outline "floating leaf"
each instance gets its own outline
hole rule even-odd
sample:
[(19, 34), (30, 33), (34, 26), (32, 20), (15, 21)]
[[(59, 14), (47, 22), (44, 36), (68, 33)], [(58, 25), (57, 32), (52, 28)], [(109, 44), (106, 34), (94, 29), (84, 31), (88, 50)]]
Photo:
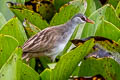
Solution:
[[(12, 53), (16, 48), (19, 44), (17, 40), (13, 37), (6, 35), (4, 35), (0, 34), (0, 68), (4, 65), (2, 64), (6, 64), (5, 63), (11, 55)], [(0, 78), (0, 80), (1, 80), (1, 79)]]
[(8, 60), (3, 66), (0, 71), (0, 80), (20, 80), (21, 68), (22, 68), (21, 64), (21, 60), (19, 59), (22, 57), (20, 57), (22, 53), (22, 50), (20, 48), (16, 48), (12, 55), (11, 56)]
[(2, 26), (0, 30), (0, 34), (3, 34), (12, 36), (16, 38), (20, 44), (20, 45), (24, 45), (23, 44), (27, 39), (24, 29), (22, 25), (19, 20), (15, 17), (13, 18), (7, 22), (4, 26)]
[[(92, 39), (88, 41), (84, 43), (84, 44), (73, 50), (68, 53), (67, 53), (61, 57), (60, 61), (56, 64), (56, 66), (53, 70), (51, 76), (51, 80), (67, 80), (74, 70), (80, 61), (87, 55), (94, 45), (93, 41), (94, 43), (94, 40)], [(72, 64), (73, 63), (75, 64)]]
[(79, 76), (92, 76), (100, 74), (101, 75), (106, 79), (104, 80), (120, 80), (119, 73), (120, 75), (120, 65), (112, 59), (110, 58), (105, 58), (99, 59), (89, 58), (91, 59), (84, 60), (81, 65), (80, 68), (79, 72)]
[(96, 11), (92, 14), (91, 14), (89, 18), (93, 20), (94, 22), (95, 20), (95, 24), (93, 25), (94, 24), (90, 24), (86, 23), (82, 32), (82, 37), (81, 35), (82, 38), (90, 36), (94, 36), (99, 24), (100, 24), (103, 18), (108, 21), (112, 23), (114, 25), (120, 29), (120, 21), (118, 17), (116, 15), (115, 10), (111, 7), (113, 6), (111, 6), (107, 4), (107, 5), (104, 6)]

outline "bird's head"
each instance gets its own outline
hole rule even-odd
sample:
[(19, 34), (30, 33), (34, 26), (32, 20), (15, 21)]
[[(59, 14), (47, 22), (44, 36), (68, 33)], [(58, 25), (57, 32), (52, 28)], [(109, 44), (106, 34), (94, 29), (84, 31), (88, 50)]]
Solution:
[(79, 13), (74, 16), (73, 17), (71, 20), (73, 20), (71, 21), (77, 24), (80, 24), (88, 22), (87, 23), (95, 24), (93, 23), (95, 22), (89, 19), (84, 15), (80, 13)]

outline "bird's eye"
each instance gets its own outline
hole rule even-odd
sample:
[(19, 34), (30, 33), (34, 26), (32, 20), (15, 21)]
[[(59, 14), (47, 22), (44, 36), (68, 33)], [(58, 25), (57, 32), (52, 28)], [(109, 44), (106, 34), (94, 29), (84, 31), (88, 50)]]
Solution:
[(85, 21), (85, 18), (83, 17), (80, 18), (84, 21)]
[(83, 15), (81, 18), (84, 22), (86, 19)]

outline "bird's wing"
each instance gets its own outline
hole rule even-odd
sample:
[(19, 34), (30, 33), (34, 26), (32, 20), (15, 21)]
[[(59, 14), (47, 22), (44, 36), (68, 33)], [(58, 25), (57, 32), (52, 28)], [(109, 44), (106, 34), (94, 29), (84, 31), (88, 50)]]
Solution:
[(25, 43), (22, 48), (23, 48), (23, 52), (39, 52), (43, 51), (48, 50), (54, 47), (54, 42), (55, 44), (56, 40), (58, 40), (59, 36), (58, 38), (59, 34), (56, 32), (57, 31), (53, 29), (55, 28), (51, 29), (53, 28), (49, 28), (44, 30), (43, 30), (35, 35), (25, 42)]

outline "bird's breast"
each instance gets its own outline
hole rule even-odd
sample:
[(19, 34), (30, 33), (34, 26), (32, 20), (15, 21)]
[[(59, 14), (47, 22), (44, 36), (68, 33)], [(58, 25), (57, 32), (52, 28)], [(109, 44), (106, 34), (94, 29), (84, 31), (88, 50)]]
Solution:
[(57, 47), (53, 50), (57, 53), (60, 53), (62, 50), (63, 52), (63, 50), (68, 42), (72, 34), (68, 34), (70, 35), (64, 35), (60, 38), (62, 39), (58, 41), (55, 46)]

